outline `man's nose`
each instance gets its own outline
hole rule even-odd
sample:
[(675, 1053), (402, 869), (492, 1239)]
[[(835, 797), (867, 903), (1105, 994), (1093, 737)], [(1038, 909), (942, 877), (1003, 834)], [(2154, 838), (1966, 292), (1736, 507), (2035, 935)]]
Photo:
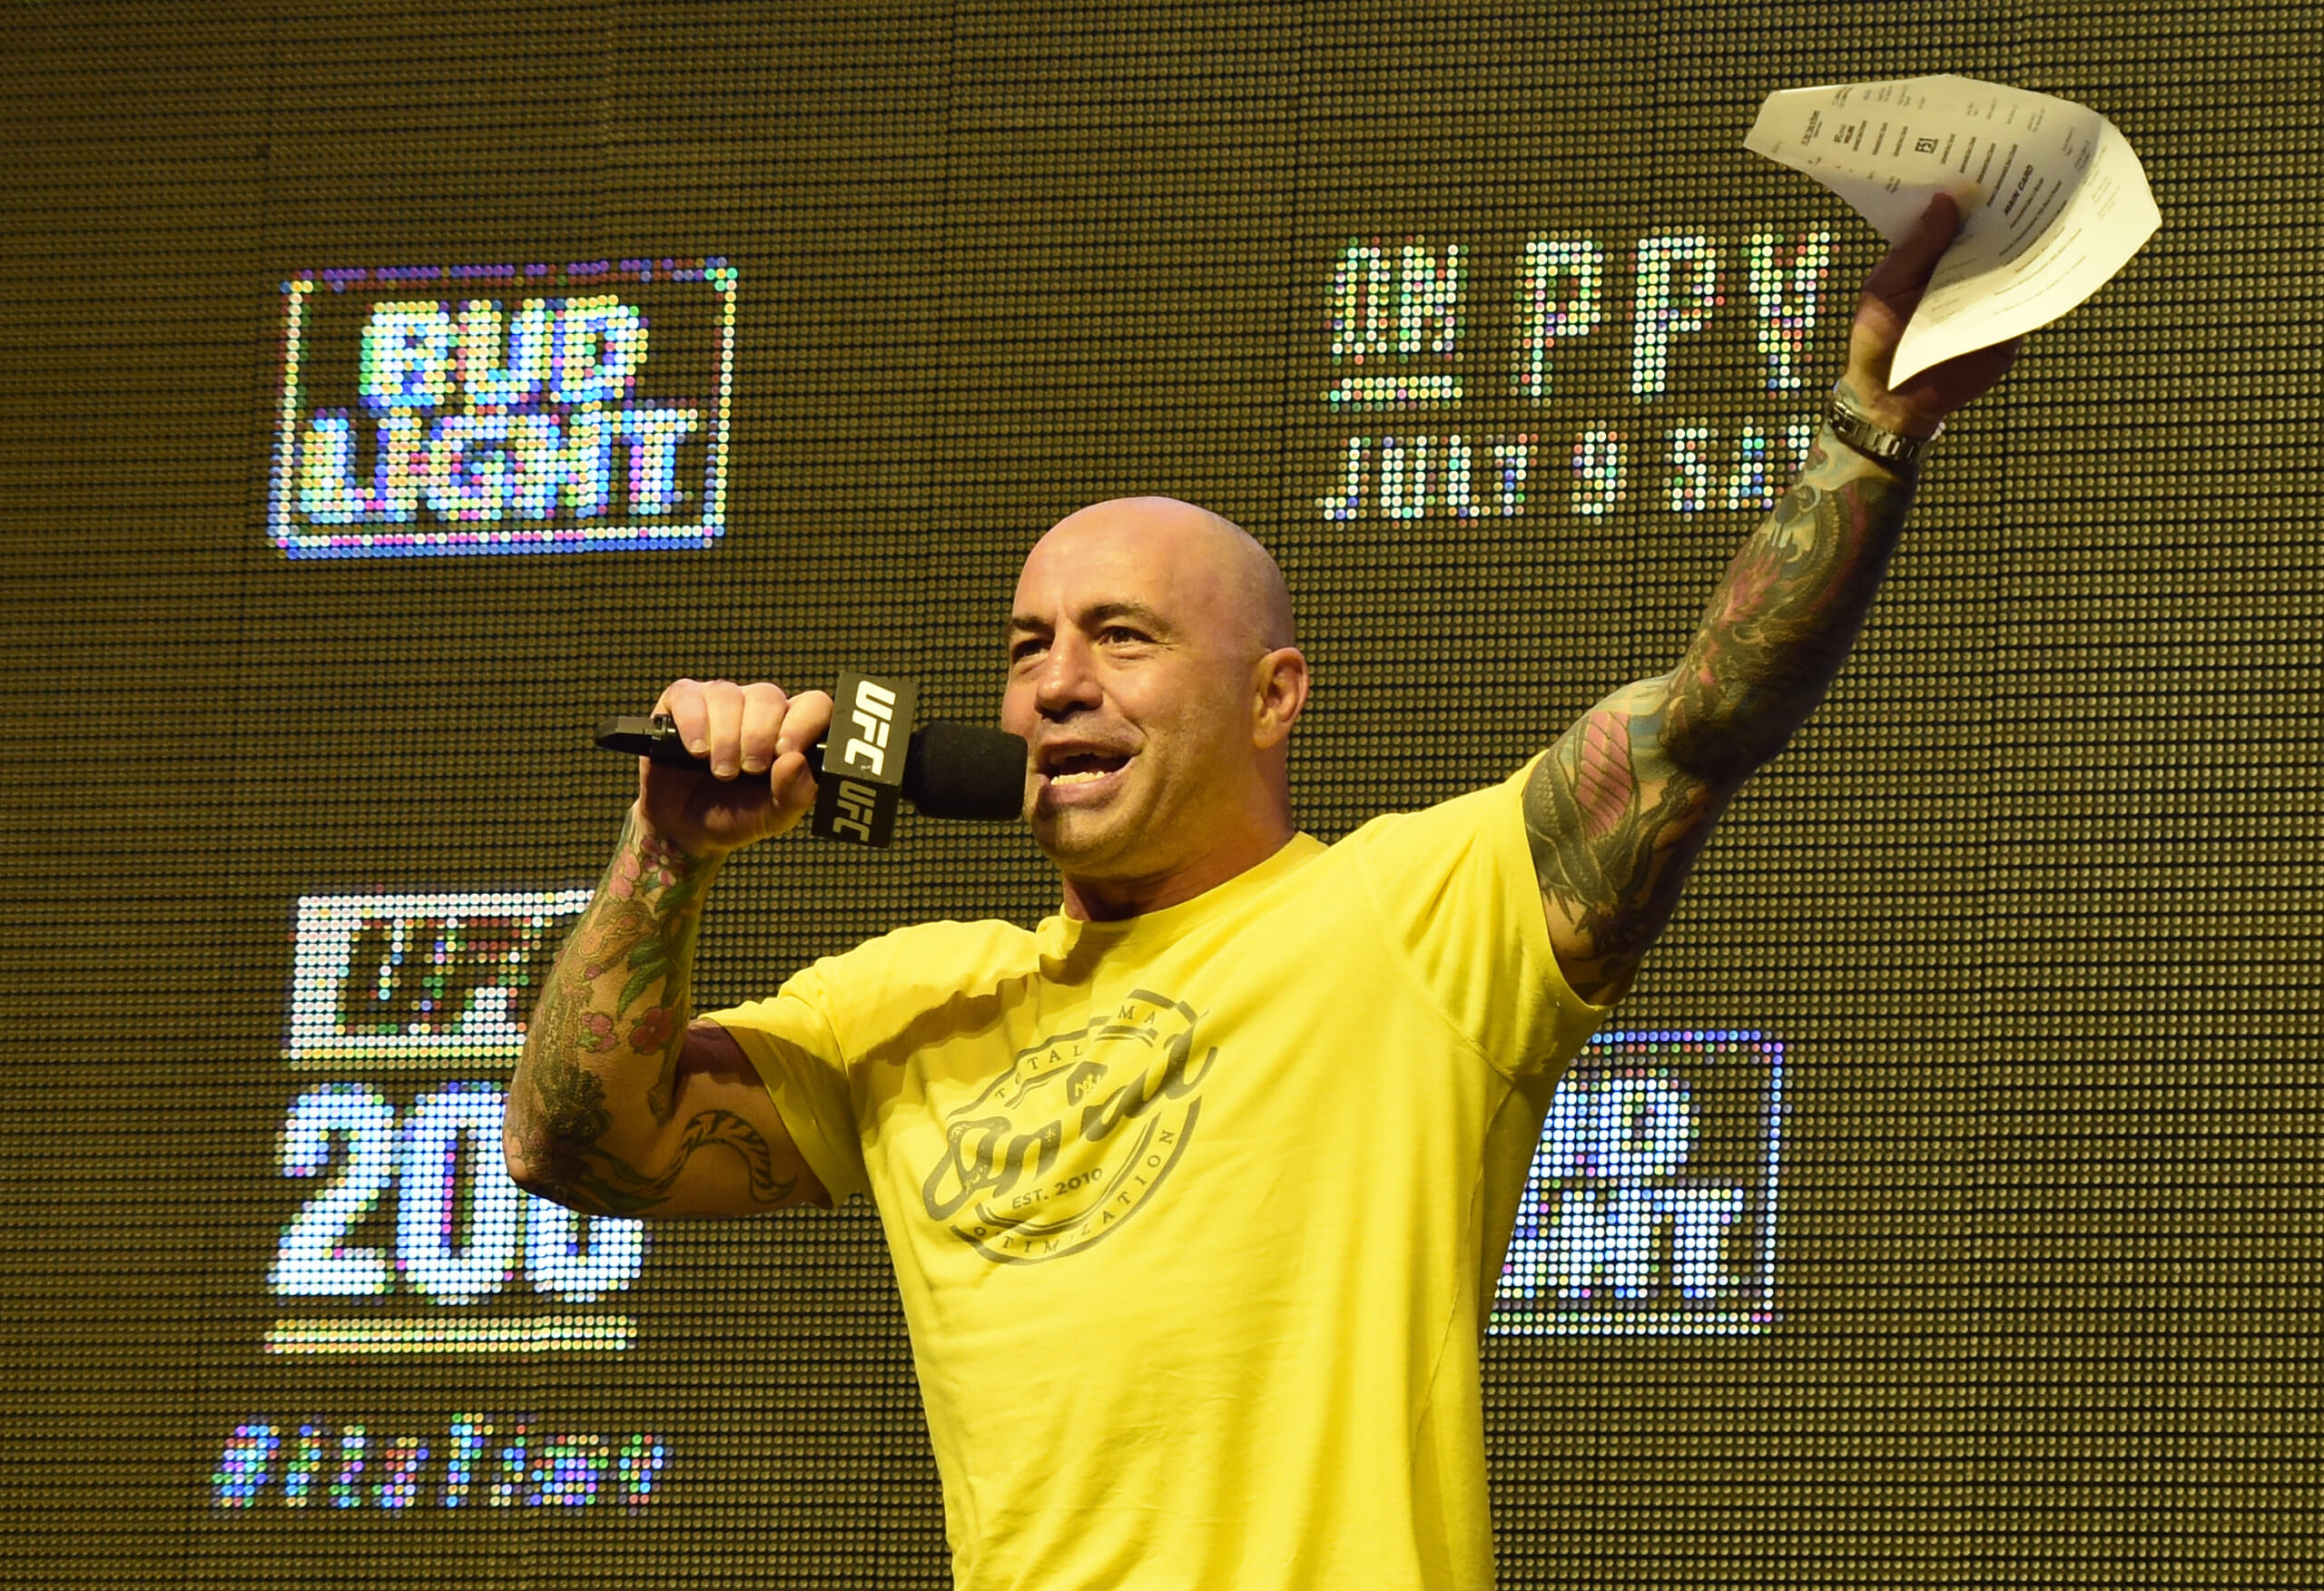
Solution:
[(1088, 647), (1077, 637), (1058, 636), (1042, 657), (1036, 680), (1036, 704), (1043, 714), (1055, 717), (1096, 707), (1101, 699)]

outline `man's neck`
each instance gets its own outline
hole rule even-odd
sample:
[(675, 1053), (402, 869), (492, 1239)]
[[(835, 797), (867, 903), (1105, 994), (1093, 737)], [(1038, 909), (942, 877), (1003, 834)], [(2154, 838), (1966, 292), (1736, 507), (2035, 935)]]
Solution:
[(1297, 830), (1286, 821), (1282, 828), (1252, 836), (1247, 841), (1210, 852), (1196, 861), (1149, 878), (1133, 879), (1078, 878), (1068, 873), (1062, 875), (1062, 911), (1069, 918), (1096, 922), (1119, 921), (1166, 909), (1207, 892), (1268, 860), (1291, 840)]

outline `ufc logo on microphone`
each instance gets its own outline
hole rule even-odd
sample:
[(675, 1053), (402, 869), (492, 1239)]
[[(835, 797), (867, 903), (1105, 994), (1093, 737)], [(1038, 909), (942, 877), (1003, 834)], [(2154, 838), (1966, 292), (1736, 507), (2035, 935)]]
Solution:
[(849, 716), (860, 732), (846, 743), (841, 761), (875, 779), (884, 779), (896, 702), (896, 694), (869, 679), (860, 680)]
[(878, 806), (878, 792), (872, 788), (846, 779), (839, 781), (836, 798), (839, 814), (831, 824), (834, 831), (850, 830), (863, 843), (872, 843), (873, 838), (872, 820)]
[(913, 682), (899, 679), (882, 680), (852, 672), (842, 673), (832, 693), (835, 703), (832, 729), (819, 778), (812, 833), (878, 849), (889, 845), (900, 803), (919, 693)]

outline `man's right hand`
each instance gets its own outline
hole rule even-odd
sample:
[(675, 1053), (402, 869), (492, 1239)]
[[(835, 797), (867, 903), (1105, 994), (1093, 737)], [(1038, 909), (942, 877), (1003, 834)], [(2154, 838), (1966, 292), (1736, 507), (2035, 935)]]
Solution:
[(640, 758), (638, 812), (648, 831), (667, 844), (696, 858), (714, 859), (744, 846), (784, 833), (813, 807), (817, 788), (804, 752), (825, 737), (833, 707), (829, 693), (813, 690), (793, 697), (773, 684), (680, 679), (665, 691), (653, 710), (672, 719), (686, 750), (710, 762), (706, 772), (672, 768)]

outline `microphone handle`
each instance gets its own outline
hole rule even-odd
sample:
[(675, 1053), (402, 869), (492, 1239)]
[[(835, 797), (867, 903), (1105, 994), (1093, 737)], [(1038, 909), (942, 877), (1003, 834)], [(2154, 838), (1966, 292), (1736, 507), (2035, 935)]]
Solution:
[[(1021, 819), (1027, 742), (1011, 732), (933, 719), (911, 730), (900, 793), (925, 816), (978, 821), (1016, 821)], [(601, 749), (645, 758), (661, 765), (700, 772), (709, 765), (685, 748), (673, 722), (666, 717), (624, 716), (601, 720), (594, 741)], [(820, 780), (828, 742), (806, 749), (808, 765)]]
[[(693, 771), (704, 771), (711, 766), (707, 759), (697, 757), (685, 746), (672, 719), (665, 715), (646, 716), (625, 715), (600, 720), (593, 742), (601, 750), (645, 758), (660, 766)], [(808, 748), (804, 753), (811, 771), (820, 778), (827, 742), (820, 742)], [(763, 771), (745, 776), (764, 781), (770, 776)]]

